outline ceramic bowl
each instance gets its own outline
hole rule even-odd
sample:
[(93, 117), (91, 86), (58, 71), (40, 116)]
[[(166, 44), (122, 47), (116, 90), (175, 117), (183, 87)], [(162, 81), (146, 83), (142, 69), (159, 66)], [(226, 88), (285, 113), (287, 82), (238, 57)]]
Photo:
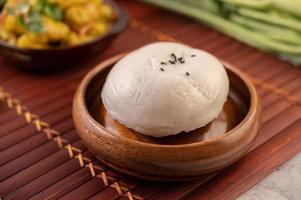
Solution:
[(223, 110), (218, 117), (207, 126), (188, 133), (160, 138), (155, 138), (138, 133), (124, 126), (112, 118), (106, 111), (102, 103), (100, 96), (103, 84), (109, 71), (112, 67), (123, 55), (118, 55), (107, 60), (101, 63), (88, 73), (79, 86), (75, 95), (73, 105), (73, 116), (76, 128), (84, 144), (105, 164), (121, 172), (138, 177), (142, 179), (162, 181), (171, 181), (188, 180), (200, 177), (201, 175), (216, 171), (226, 167), (230, 165), (247, 153), (258, 132), (260, 125), (261, 106), (259, 98), (255, 88), (248, 78), (240, 71), (228, 64), (224, 63), (230, 80), (230, 90), (227, 102), (225, 104)]
[(0, 39), (0, 54), (4, 57), (6, 62), (14, 66), (29, 70), (40, 71), (46, 71), (57, 70), (76, 65), (77, 63), (93, 57), (100, 54), (102, 52), (107, 49), (109, 45), (118, 34), (123, 31), (128, 23), (128, 15), (126, 11), (111, 0), (106, 0), (106, 2), (112, 6), (116, 10), (117, 14), (117, 19), (114, 23), (111, 28), (106, 34), (96, 38), (90, 41), (82, 43), (78, 45), (67, 47), (48, 49), (27, 49), (18, 47), (10, 44)]

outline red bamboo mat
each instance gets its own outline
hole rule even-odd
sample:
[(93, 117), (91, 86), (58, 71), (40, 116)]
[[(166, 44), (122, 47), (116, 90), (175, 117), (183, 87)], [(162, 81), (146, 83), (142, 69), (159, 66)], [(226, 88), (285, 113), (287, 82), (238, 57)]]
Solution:
[[(165, 199), (235, 199), (301, 150), (301, 70), (268, 54), (256, 50), (207, 27), (184, 17), (161, 10), (151, 6), (134, 2), (120, 0), (119, 3), (125, 6), (129, 11), (132, 18), (129, 26), (105, 52), (98, 58), (89, 62), (83, 66), (54, 74), (46, 75), (26, 73), (6, 65), (0, 56), (0, 191), (0, 197), (4, 199)], [(74, 128), (71, 115), (71, 109), (73, 94), (82, 77), (99, 61), (125, 51), (129, 51), (148, 43), (160, 40), (179, 41), (206, 50), (243, 70), (251, 78), (262, 98), (263, 106), (263, 125), (251, 152), (237, 163), (225, 170), (205, 184), (200, 180), (177, 183), (163, 183), (142, 181), (116, 172), (101, 164), (86, 148), (80, 141)]]

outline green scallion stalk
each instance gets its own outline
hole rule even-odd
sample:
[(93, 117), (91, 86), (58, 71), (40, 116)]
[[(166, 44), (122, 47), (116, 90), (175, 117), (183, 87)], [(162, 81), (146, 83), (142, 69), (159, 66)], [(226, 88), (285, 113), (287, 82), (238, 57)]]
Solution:
[(276, 25), (270, 24), (257, 20), (252, 20), (254, 19), (244, 17), (237, 14), (233, 14), (229, 16), (230, 20), (236, 23), (249, 28), (257, 32), (260, 32), (265, 35), (272, 39), (283, 42), (287, 42), (287, 43), (299, 46), (301, 46), (301, 33), (299, 33), (293, 30), (289, 29), (285, 29), (282, 27)]
[(270, 39), (263, 34), (251, 31), (241, 26), (223, 18), (205, 11), (201, 11), (195, 7), (187, 6), (188, 5), (180, 2), (181, 1), (169, 0), (163, 0), (165, 1), (157, 0), (143, 0), (151, 3), (158, 5), (167, 9), (173, 10), (180, 13), (185, 14), (191, 17), (204, 22), (222, 32), (225, 33), (250, 45), (258, 48), (275, 52), (281, 52), (291, 54), (301, 54), (301, 47), (297, 47), (290, 45), (284, 44)]
[(212, 0), (183, 0), (186, 4), (187, 3), (191, 5), (191, 6), (195, 6), (201, 9), (205, 10), (209, 12), (218, 14), (220, 10), (220, 7), (218, 3), (216, 2), (218, 1)]
[[(295, 62), (301, 63), (301, 39), (300, 41), (301, 33), (301, 18), (300, 20), (296, 17), (287, 13), (288, 12), (279, 13), (280, 11), (273, 10), (269, 11), (265, 10), (261, 12), (262, 10), (251, 9), (246, 6), (239, 7), (233, 6), (225, 16), (224, 13), (215, 13), (200, 4), (196, 5), (196, 1), (190, 0), (188, 5), (187, 1), (179, 0), (142, 0), (159, 6), (188, 16), (205, 23), (214, 28), (222, 32), (250, 45), (270, 52), (273, 52)], [(238, 6), (237, 2), (243, 3), (243, 0), (212, 0), (212, 1), (222, 3), (221, 7), (230, 5), (223, 5), (227, 2), (235, 2)], [(264, 4), (256, 7), (266, 8)]]
[(264, 9), (269, 8), (272, 4), (271, 0), (219, 0), (222, 2), (229, 5), (237, 6), (241, 6), (250, 8), (259, 9)]
[(238, 8), (237, 11), (240, 14), (244, 16), (248, 17), (269, 23), (273, 24), (278, 25), (289, 28), (299, 31), (301, 31), (301, 20), (294, 17), (286, 14), (280, 15), (279, 12), (263, 12), (255, 10), (253, 10), (245, 8)]
[(275, 7), (281, 10), (284, 10), (288, 12), (296, 15), (300, 17), (301, 17), (301, 0), (271, 0), (271, 1)]

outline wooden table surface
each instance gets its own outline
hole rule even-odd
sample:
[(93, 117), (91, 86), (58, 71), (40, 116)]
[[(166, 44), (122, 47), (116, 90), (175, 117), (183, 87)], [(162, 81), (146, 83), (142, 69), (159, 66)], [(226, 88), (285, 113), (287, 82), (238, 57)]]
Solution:
[[(144, 4), (132, 1), (118, 0), (120, 4), (127, 8), (131, 16), (131, 20), (128, 27), (103, 54), (93, 60), (88, 61), (85, 65), (54, 74), (42, 75), (21, 71), (5, 64), (0, 56), (0, 189), (0, 197), (7, 199), (143, 199), (234, 199), (257, 183), (301, 150), (301, 69), (293, 66), (273, 56), (262, 52), (228, 37), (190, 19)], [(147, 182), (124, 175), (114, 171), (101, 164), (86, 148), (79, 139), (74, 128), (71, 113), (71, 105), (74, 92), (83, 76), (97, 63), (116, 54), (132, 50), (145, 44), (159, 40), (178, 41), (210, 52), (243, 70), (251, 79), (256, 86), (263, 102), (263, 122), (261, 130), (249, 154), (238, 162), (204, 184), (204, 179), (186, 182), (172, 183)]]

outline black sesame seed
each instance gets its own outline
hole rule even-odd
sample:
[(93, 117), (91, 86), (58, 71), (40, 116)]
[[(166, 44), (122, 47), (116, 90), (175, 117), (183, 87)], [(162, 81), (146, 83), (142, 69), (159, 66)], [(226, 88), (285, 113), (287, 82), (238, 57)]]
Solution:
[(162, 68), (160, 68), (161, 71), (166, 71)]
[(184, 61), (183, 57), (178, 58), (178, 61), (181, 63), (185, 63), (185, 59)]
[(186, 72), (186, 75), (189, 76), (190, 75), (189, 72)]
[(159, 64), (163, 65), (167, 65), (167, 63), (166, 62), (162, 62)]
[(177, 58), (175, 54), (173, 52), (171, 55), (171, 56), (173, 59), (175, 63), (177, 60)]
[(195, 57), (197, 55), (191, 55), (191, 57)]
[(175, 64), (175, 61), (173, 61), (169, 60), (170, 65), (171, 64)]

